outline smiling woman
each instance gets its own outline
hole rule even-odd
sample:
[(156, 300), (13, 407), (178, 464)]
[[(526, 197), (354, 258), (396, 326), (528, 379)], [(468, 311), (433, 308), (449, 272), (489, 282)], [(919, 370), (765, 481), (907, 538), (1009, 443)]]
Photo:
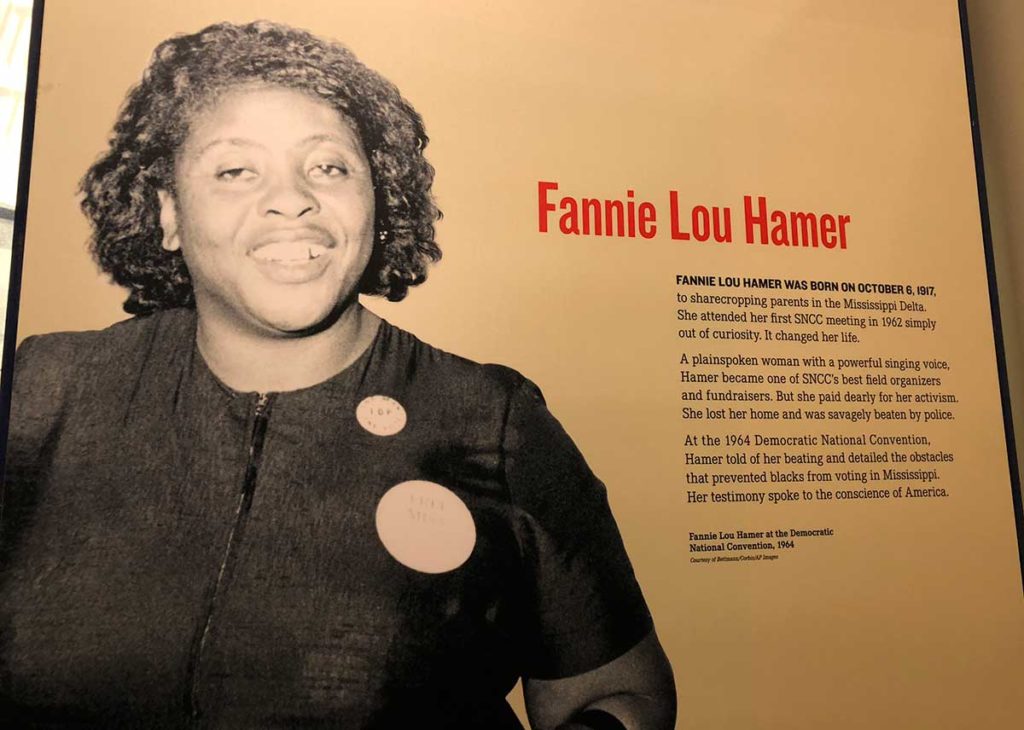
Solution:
[(326, 103), (294, 89), (258, 84), (228, 91), (211, 107), (199, 112), (177, 157), (172, 192), (159, 190), (163, 250), (182, 254), (191, 277), (198, 316), (198, 341), (201, 352), (222, 364), (223, 380), (238, 390), (288, 390), (317, 383), (338, 370), (338, 363), (329, 359), (303, 375), (293, 366), (254, 373), (248, 361), (236, 370), (229, 365), (233, 351), (256, 349), (264, 338), (283, 336), (310, 341), (329, 329), (332, 336), (348, 338), (375, 323), (363, 321), (369, 314), (354, 301), (374, 246), (374, 189), (369, 165), (357, 135), (348, 122)]
[(675, 717), (673, 680), (599, 482), (529, 381), (506, 367), (477, 364), (433, 348), (362, 308), (359, 293), (401, 299), (439, 256), (422, 121), (395, 88), (340, 46), (287, 27), (261, 22), (242, 26), (222, 24), (160, 44), (140, 84), (130, 92), (108, 150), (83, 178), (83, 208), (94, 226), (93, 249), (100, 266), (130, 291), (124, 308), (136, 317), (102, 331), (29, 337), (18, 352), (8, 448), (0, 580), (0, 720), (13, 727), (519, 728), (504, 697), (522, 677), (530, 720), (536, 728), (668, 728)]
[(253, 330), (255, 335), (307, 332), (331, 322), (353, 300), (373, 247), (374, 200), (371, 173), (355, 131), (332, 107), (301, 92), (279, 87), (258, 86), (231, 91), (196, 119), (175, 167), (175, 194), (160, 191), (164, 250), (183, 252), (203, 324), (209, 325), (214, 318), (228, 320), (218, 326)]

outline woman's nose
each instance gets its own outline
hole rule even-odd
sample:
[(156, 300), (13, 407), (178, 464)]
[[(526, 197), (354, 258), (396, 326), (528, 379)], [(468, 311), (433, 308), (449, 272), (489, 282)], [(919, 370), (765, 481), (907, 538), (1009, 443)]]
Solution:
[(319, 203), (306, 181), (301, 176), (293, 174), (276, 176), (268, 185), (260, 202), (261, 213), (266, 216), (275, 215), (291, 218), (297, 218), (310, 213), (319, 212)]

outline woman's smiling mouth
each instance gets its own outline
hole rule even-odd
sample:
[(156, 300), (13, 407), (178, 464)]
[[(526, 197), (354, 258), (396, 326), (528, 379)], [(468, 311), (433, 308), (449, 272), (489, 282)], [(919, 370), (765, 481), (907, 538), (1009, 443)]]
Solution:
[(317, 232), (305, 231), (301, 233), (289, 233), (271, 234), (262, 239), (248, 251), (247, 256), (256, 263), (257, 267), (267, 279), (280, 284), (300, 284), (309, 282), (319, 278), (326, 270), (333, 258), (328, 253), (335, 247), (333, 240), (327, 235)]
[(304, 239), (300, 239), (266, 243), (251, 250), (249, 255), (260, 262), (285, 263), (301, 263), (319, 258), (328, 252), (329, 247), (318, 239)]

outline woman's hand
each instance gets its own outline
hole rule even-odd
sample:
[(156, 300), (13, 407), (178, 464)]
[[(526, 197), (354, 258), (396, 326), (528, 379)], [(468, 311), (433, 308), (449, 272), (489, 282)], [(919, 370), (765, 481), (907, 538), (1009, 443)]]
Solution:
[(524, 684), (525, 703), (531, 726), (537, 730), (584, 727), (573, 723), (573, 718), (586, 709), (601, 710), (615, 717), (628, 730), (670, 730), (674, 726), (676, 711), (675, 687), (671, 668), (653, 630), (633, 648), (618, 658), (598, 668), (577, 676), (551, 680), (525, 679)]

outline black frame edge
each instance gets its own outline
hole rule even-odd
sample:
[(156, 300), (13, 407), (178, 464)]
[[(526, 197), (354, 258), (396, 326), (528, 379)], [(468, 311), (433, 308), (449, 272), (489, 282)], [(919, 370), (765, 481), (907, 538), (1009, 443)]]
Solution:
[[(14, 358), (21, 291), (21, 279), (27, 214), (38, 88), (43, 19), (45, 0), (34, 0), (32, 11), (22, 135), (15, 209), (8, 297), (3, 343), (2, 366), (0, 373), (0, 475), (4, 474), (4, 467), (10, 410), (10, 397), (13, 378)], [(2, 491), (0, 491), (0, 510), (2, 510)]]
[(1017, 533), (1018, 555), (1021, 569), (1022, 589), (1024, 593), (1024, 514), (1010, 398), (996, 276), (984, 167), (982, 144), (976, 94), (966, 0), (958, 0), (968, 102), (973, 141), (974, 157), (979, 199), (979, 207), (984, 248), (996, 353), (996, 361), (1001, 399), (1013, 504)]

